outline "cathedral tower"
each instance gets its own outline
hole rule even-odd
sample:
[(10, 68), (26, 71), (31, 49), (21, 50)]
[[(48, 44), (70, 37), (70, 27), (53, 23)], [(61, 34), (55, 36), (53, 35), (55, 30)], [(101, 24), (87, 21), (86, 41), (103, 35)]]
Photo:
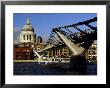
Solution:
[(27, 17), (25, 26), (23, 28), (20, 34), (20, 43), (36, 43), (36, 34), (34, 34), (34, 29), (31, 25), (30, 22), (29, 17)]

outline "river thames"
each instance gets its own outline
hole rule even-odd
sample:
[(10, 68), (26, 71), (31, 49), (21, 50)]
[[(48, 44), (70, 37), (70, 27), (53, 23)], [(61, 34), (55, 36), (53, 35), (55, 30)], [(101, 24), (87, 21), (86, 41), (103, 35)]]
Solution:
[[(67, 68), (69, 68), (69, 64), (67, 63), (54, 64), (50, 64), (46, 65), (44, 63), (40, 63), (40, 64), (37, 62), (14, 62), (14, 75), (70, 75), (71, 71)], [(97, 75), (97, 64), (87, 64), (87, 70), (86, 75)]]

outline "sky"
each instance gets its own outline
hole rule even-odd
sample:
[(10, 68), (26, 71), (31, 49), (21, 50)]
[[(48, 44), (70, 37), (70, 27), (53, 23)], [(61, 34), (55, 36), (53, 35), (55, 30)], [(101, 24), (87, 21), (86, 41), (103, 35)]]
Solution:
[[(30, 21), (31, 24), (34, 29), (35, 32), (37, 36), (42, 36), (42, 37), (45, 42), (48, 38), (52, 30), (52, 28), (63, 26), (68, 25), (74, 24), (79, 22), (91, 19), (98, 16), (97, 15), (96, 13), (14, 13), (13, 16), (13, 21), (14, 35), (14, 39), (18, 39), (17, 38), (19, 35), (22, 29), (26, 23), (26, 18), (29, 17)], [(98, 24), (94, 23), (91, 23), (92, 26), (96, 26)], [(80, 26), (82, 27), (78, 26), (81, 28), (85, 29), (87, 27), (85, 26)]]

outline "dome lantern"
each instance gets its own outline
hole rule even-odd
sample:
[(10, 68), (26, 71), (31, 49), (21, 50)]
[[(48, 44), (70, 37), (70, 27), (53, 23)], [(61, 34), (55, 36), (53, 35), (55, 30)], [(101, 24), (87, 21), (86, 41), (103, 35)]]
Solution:
[(26, 25), (30, 25), (30, 21), (28, 16), (27, 18), (26, 23)]
[(34, 28), (30, 25), (30, 21), (29, 17), (27, 17), (25, 26), (24, 26), (22, 31), (33, 31), (34, 33)]

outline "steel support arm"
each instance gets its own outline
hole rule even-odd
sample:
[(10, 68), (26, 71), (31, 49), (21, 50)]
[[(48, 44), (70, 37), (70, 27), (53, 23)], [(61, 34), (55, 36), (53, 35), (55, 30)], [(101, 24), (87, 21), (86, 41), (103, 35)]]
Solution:
[(72, 42), (66, 37), (58, 31), (56, 30), (58, 29), (54, 30), (54, 31), (60, 38), (62, 40), (72, 53), (72, 55), (80, 55), (84, 53), (85, 51), (85, 49), (83, 47), (79, 46), (76, 45)]

